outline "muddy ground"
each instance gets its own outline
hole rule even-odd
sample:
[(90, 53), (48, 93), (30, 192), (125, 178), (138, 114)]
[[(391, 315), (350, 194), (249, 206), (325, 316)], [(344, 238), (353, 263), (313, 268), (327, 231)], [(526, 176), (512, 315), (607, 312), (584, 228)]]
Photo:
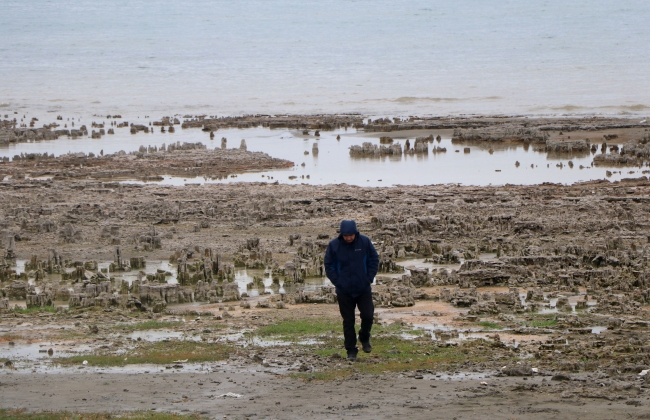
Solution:
[[(150, 410), (195, 413), (212, 418), (291, 419), (310, 418), (355, 418), (370, 419), (399, 417), (421, 419), (463, 418), (470, 419), (592, 419), (647, 418), (648, 407), (644, 402), (629, 404), (631, 400), (609, 400), (605, 398), (564, 397), (561, 392), (569, 386), (542, 378), (502, 378), (464, 379), (448, 381), (410, 378), (406, 375), (357, 376), (334, 382), (311, 381), (307, 382), (261, 372), (252, 373), (234, 366), (208, 373), (151, 373), (131, 374), (107, 373), (73, 373), (40, 376), (25, 374), (2, 375), (3, 407), (23, 407), (33, 410), (68, 410), (79, 411)], [(243, 395), (239, 398), (218, 396), (227, 393)]]
[[(492, 358), (500, 358), (499, 362), (430, 364), (429, 369), (409, 370), (405, 363), (399, 371), (368, 373), (366, 367), (385, 358), (385, 348), (372, 355), (361, 354), (359, 361), (353, 364), (336, 357), (325, 358), (318, 355), (318, 350), (335, 348), (330, 341), (325, 345), (311, 344), (261, 345), (247, 344), (239, 340), (227, 359), (200, 363), (137, 364), (120, 367), (99, 367), (78, 362), (62, 366), (44, 361), (20, 362), (0, 370), (0, 384), (4, 408), (26, 408), (33, 411), (62, 410), (97, 412), (121, 410), (152, 410), (199, 414), (211, 418), (345, 418), (349, 416), (364, 418), (392, 418), (396, 416), (415, 418), (589, 418), (597, 419), (646, 418), (648, 409), (647, 382), (641, 381), (636, 373), (573, 372), (559, 371), (546, 361), (551, 369), (537, 368), (535, 374), (521, 367), (542, 366), (546, 363), (536, 359), (511, 357), (512, 348), (490, 346), (489, 341), (477, 340), (462, 350), (471, 350), (478, 342), (486, 347), (478, 350)], [(66, 315), (3, 317), (2, 328), (10, 331), (16, 346), (29, 341), (54, 350), (54, 358), (66, 341), (93, 349), (82, 351), (81, 358), (130, 346), (110, 335), (115, 324), (124, 325), (139, 321), (133, 314), (86, 311), (80, 318)], [(202, 317), (187, 317), (187, 325), (166, 329), (185, 331), (188, 338), (198, 330), (208, 340), (219, 342), (217, 336), (293, 319), (336, 319), (336, 305), (298, 305), (287, 310), (262, 309), (246, 311), (233, 310), (225, 329), (215, 333), (206, 333), (205, 325), (211, 323), (207, 310), (219, 314), (217, 307), (204, 306)], [(434, 303), (420, 302), (407, 309), (378, 309), (380, 319), (411, 321), (414, 313), (427, 313)], [(62, 329), (79, 331), (75, 337), (57, 338)], [(324, 380), (313, 374), (327, 371), (340, 373)], [(97, 333), (89, 332), (87, 324), (100, 326)], [(497, 366), (504, 362), (512, 372)], [(444, 305), (434, 304), (435, 309), (444, 309)], [(597, 341), (605, 339), (602, 332)]]
[[(51, 179), (28, 179), (43, 170), (23, 159), (4, 163), (6, 178), (0, 185), (0, 228), (4, 237), (0, 282), (0, 345), (2, 408), (24, 407), (31, 410), (68, 409), (88, 412), (145, 409), (201, 413), (210, 417), (264, 418), (335, 417), (387, 418), (402, 415), (418, 418), (647, 418), (650, 353), (650, 279), (647, 274), (650, 248), (650, 182), (645, 178), (564, 185), (467, 187), (452, 185), (387, 188), (366, 188), (343, 185), (208, 184), (172, 187), (99, 181), (80, 162), (90, 157), (41, 158)], [(322, 255), (343, 217), (357, 220), (361, 232), (372, 238), (382, 258), (374, 296), (377, 309), (374, 352), (353, 364), (343, 359), (335, 296), (330, 287), (305, 291), (302, 282), (321, 275)], [(582, 131), (642, 141), (646, 131), (636, 123), (591, 121), (543, 121), (504, 131), (502, 123), (465, 122), (457, 136), (473, 134), (472, 141), (514, 141), (517, 134), (534, 143), (542, 131), (554, 131), (545, 147), (585, 147), (559, 137)], [(116, 156), (114, 168), (152, 177), (165, 173), (154, 158), (160, 151), (146, 151), (131, 159)], [(273, 294), (256, 279), (244, 295), (232, 285), (234, 267), (266, 270)], [(165, 273), (144, 273), (144, 264), (150, 259), (164, 259), (176, 266), (179, 284), (167, 284)], [(446, 121), (398, 123), (366, 124), (367, 131), (414, 129)], [(272, 165), (286, 164), (238, 150), (234, 161)], [(138, 271), (138, 279), (128, 284), (115, 280), (116, 274)], [(181, 166), (189, 166), (194, 150), (178, 150)], [(219, 121), (203, 122), (197, 117), (192, 124), (216, 130)], [(16, 260), (29, 260), (23, 273), (16, 272)], [(114, 261), (109, 270), (101, 271), (96, 261)], [(406, 259), (422, 261), (420, 266), (400, 267)], [(306, 129), (329, 128), (312, 120)], [(55, 175), (72, 171), (84, 176)], [(365, 124), (352, 118), (347, 124)]]

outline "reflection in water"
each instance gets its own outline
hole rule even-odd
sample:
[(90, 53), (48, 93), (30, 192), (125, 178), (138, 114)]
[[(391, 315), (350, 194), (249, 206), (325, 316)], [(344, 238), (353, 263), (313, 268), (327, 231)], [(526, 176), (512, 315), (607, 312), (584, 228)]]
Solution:
[[(246, 293), (250, 296), (258, 296), (266, 294), (291, 293), (295, 292), (298, 287), (306, 291), (316, 291), (325, 286), (332, 286), (331, 282), (325, 277), (315, 277), (305, 279), (304, 283), (285, 285), (282, 280), (274, 284), (271, 272), (263, 269), (256, 269), (236, 268), (234, 279), (237, 284), (240, 293)], [(177, 274), (176, 265), (171, 263), (167, 260), (146, 260), (146, 267), (141, 270), (109, 272), (116, 288), (123, 280), (130, 284), (139, 278), (143, 278), (141, 271), (148, 275), (162, 272), (168, 273), (165, 277), (168, 284), (177, 284)], [(592, 307), (597, 303), (593, 300), (584, 301), (584, 294), (563, 297), (565, 303), (562, 308), (558, 308), (559, 298), (545, 293), (543, 302), (536, 302), (538, 313), (547, 314), (565, 311), (573, 313), (577, 312), (579, 300), (582, 309)], [(427, 269), (430, 273), (447, 271), (458, 270), (463, 262), (462, 258), (458, 264), (436, 264), (421, 258), (398, 260), (398, 265), (404, 268), (403, 273), (378, 273), (382, 277), (400, 277), (405, 274), (410, 274), (409, 268), (420, 269)], [(61, 274), (56, 274), (46, 275), (44, 281), (61, 285)], [(522, 307), (528, 307), (527, 296), (527, 290), (522, 288), (518, 290)], [(479, 260), (493, 260), (497, 257), (495, 253), (483, 253), (479, 255)], [(98, 262), (98, 269), (108, 271), (111, 261)], [(507, 287), (500, 288), (484, 288), (485, 291), (500, 292), (506, 292), (511, 289)], [(9, 301), (10, 307), (18, 306), (25, 307), (25, 301)], [(24, 271), (26, 260), (17, 260), (16, 263), (22, 273)], [(53, 305), (67, 307), (67, 302), (57, 302)], [(31, 277), (28, 281), (32, 286), (36, 283)], [(36, 293), (40, 291), (41, 287), (36, 285)], [(68, 290), (73, 291), (71, 282)], [(249, 284), (257, 283), (250, 288)], [(453, 288), (458, 286), (449, 285)]]
[[(0, 344), (0, 359), (19, 360), (31, 360), (48, 359), (52, 357), (70, 356), (70, 355), (87, 351), (91, 348), (87, 345), (43, 343), (38, 342), (36, 343), (18, 343), (10, 345), (6, 343)], [(47, 352), (52, 349), (51, 353)]]
[[(315, 277), (305, 279), (304, 283), (288, 285), (285, 286), (284, 282), (280, 279), (280, 287), (274, 286), (271, 273), (261, 269), (251, 269), (239, 268), (235, 270), (235, 280), (238, 284), (240, 293), (246, 292), (250, 296), (258, 296), (262, 294), (289, 293), (295, 291), (297, 287), (301, 287), (306, 291), (314, 291), (319, 289), (323, 286), (332, 286), (331, 282), (325, 277)], [(255, 277), (261, 278), (265, 288), (257, 288), (247, 289), (247, 285), (254, 281)]]
[(15, 269), (17, 274), (20, 274), (25, 272), (25, 266), (27, 262), (27, 260), (16, 259), (15, 261), (16, 263)]
[[(405, 273), (396, 274), (400, 276), (403, 274), (410, 274), (409, 267), (412, 267), (418, 269), (428, 269), (430, 273), (435, 270), (447, 270), (459, 269), (465, 259), (461, 257), (459, 259), (459, 263), (455, 264), (437, 264), (421, 258), (399, 260), (395, 263), (405, 269)], [(478, 260), (494, 260), (496, 257), (496, 253), (480, 253)], [(390, 276), (396, 276), (394, 274)]]
[[(315, 291), (324, 286), (333, 286), (327, 277), (315, 277), (305, 279), (304, 283), (285, 285), (283, 280), (279, 280), (279, 285), (274, 285), (270, 271), (258, 269), (235, 268), (235, 281), (238, 285), (240, 293), (246, 292), (249, 296), (258, 296), (263, 294), (286, 293), (292, 293), (299, 287), (307, 291)], [(146, 278), (146, 275), (164, 272), (166, 283), (171, 284), (177, 284), (177, 267), (168, 260), (147, 260), (144, 268), (128, 271), (109, 271), (112, 261), (103, 261), (97, 263), (98, 270), (106, 272), (112, 278), (114, 287), (124, 282), (130, 285), (136, 280)], [(45, 274), (43, 281), (61, 285), (61, 274)], [(24, 273), (26, 260), (16, 260), (16, 269), (18, 273)], [(248, 289), (248, 284), (253, 282), (256, 277), (261, 279), (264, 287), (255, 287)], [(25, 301), (10, 301), (11, 307), (18, 306), (25, 307)], [(31, 286), (36, 284), (33, 277), (29, 277), (28, 282)], [(56, 306), (67, 306), (67, 302), (55, 302)], [(71, 292), (73, 291), (73, 285), (71, 281), (68, 285)], [(36, 292), (40, 292), (41, 286), (35, 286)]]
[[(129, 338), (133, 340), (141, 340), (153, 342), (166, 340), (170, 339), (175, 338), (179, 339), (184, 337), (184, 333), (180, 331), (158, 330), (144, 330), (142, 331), (135, 331), (130, 334)], [(192, 340), (191, 337), (187, 337), (188, 340)]]
[[(238, 285), (240, 293), (246, 292), (250, 296), (257, 296), (263, 294), (286, 293), (292, 292), (296, 286), (302, 287), (306, 290), (316, 290), (323, 286), (332, 284), (326, 277), (318, 278), (309, 278), (305, 280), (304, 284), (301, 284), (284, 287), (284, 282), (280, 279), (280, 287), (273, 287), (271, 273), (262, 269), (248, 269), (239, 267), (235, 269), (235, 281)], [(146, 268), (142, 269), (146, 274), (153, 274), (161, 270), (172, 274), (166, 278), (168, 284), (177, 284), (177, 268), (175, 264), (171, 264), (168, 260), (146, 260)], [(113, 278), (126, 281), (130, 284), (139, 278), (138, 270), (123, 272), (111, 272), (110, 275)], [(255, 277), (263, 279), (264, 288), (256, 288), (248, 289), (247, 285), (254, 281)], [(108, 268), (111, 262), (103, 262), (98, 264), (99, 268)]]
[[(257, 127), (245, 129), (224, 129), (219, 131), (219, 136), (228, 138), (230, 146), (238, 146), (240, 139), (245, 138), (248, 150), (264, 152), (274, 157), (290, 160), (296, 165), (290, 169), (239, 174), (225, 179), (166, 177), (158, 183), (168, 185), (182, 185), (188, 183), (267, 182), (322, 184), (343, 183), (362, 186), (420, 185), (451, 183), (469, 185), (537, 184), (544, 182), (570, 183), (605, 178), (606, 168), (591, 168), (592, 157), (589, 152), (562, 154), (535, 151), (534, 145), (489, 143), (451, 143), (451, 130), (421, 130), (402, 133), (363, 133), (352, 129), (321, 132), (319, 137), (304, 135), (299, 131)], [(12, 143), (0, 149), (0, 156), (12, 157), (21, 153), (48, 153), (56, 155), (75, 152), (112, 154), (122, 150), (127, 152), (136, 151), (140, 145), (156, 147), (173, 142), (201, 142), (211, 149), (221, 147), (218, 142), (210, 139), (208, 134), (197, 129), (178, 130), (173, 134), (160, 133), (131, 135), (128, 128), (115, 128), (115, 134), (97, 139), (82, 138), (74, 140), (64, 137), (57, 140), (26, 143)], [(428, 153), (423, 154), (369, 158), (350, 158), (349, 148), (367, 141), (379, 145), (379, 137), (388, 134), (404, 147), (407, 139), (412, 142), (416, 136), (441, 135), (441, 141), (430, 142)], [(447, 153), (431, 153), (434, 146), (447, 148)], [(624, 174), (615, 173), (608, 179), (619, 180)], [(318, 147), (318, 154), (313, 154), (314, 146)], [(568, 166), (570, 160), (574, 167)]]
[(558, 152), (546, 152), (546, 157), (548, 161), (565, 161), (570, 158), (572, 161), (579, 160), (581, 161), (585, 159), (589, 159), (591, 157), (591, 153), (587, 150), (588, 151), (582, 151), (562, 152), (564, 153)]
[[(142, 271), (146, 274), (156, 274), (159, 270), (171, 274), (165, 276), (167, 284), (177, 284), (177, 268), (175, 264), (170, 264), (168, 260), (146, 260), (146, 264), (145, 268), (129, 271), (119, 271), (109, 272), (110, 277), (116, 280), (125, 281), (130, 285), (132, 282), (140, 277), (139, 272)], [(98, 268), (108, 270), (110, 265), (114, 261), (104, 261), (98, 263)]]

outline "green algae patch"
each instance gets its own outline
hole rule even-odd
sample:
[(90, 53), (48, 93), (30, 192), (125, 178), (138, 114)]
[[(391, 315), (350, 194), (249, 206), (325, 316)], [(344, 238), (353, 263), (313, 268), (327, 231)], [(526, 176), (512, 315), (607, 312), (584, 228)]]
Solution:
[(329, 358), (333, 361), (341, 360), (318, 372), (298, 373), (291, 376), (312, 380), (332, 380), (344, 378), (356, 373), (365, 374), (381, 374), (389, 372), (419, 371), (438, 370), (456, 367), (466, 362), (481, 362), (488, 356), (481, 356), (472, 351), (471, 347), (459, 346), (442, 347), (429, 338), (425, 337), (408, 340), (396, 335), (381, 335), (372, 339), (372, 353), (368, 354), (359, 351), (357, 361), (353, 362), (347, 362), (345, 351), (340, 348), (341, 343), (335, 340), (329, 342), (330, 347), (324, 346), (314, 351), (317, 355)]
[(311, 338), (330, 333), (341, 333), (342, 329), (341, 321), (330, 320), (326, 319), (304, 319), (298, 320), (285, 321), (275, 324), (260, 327), (254, 332), (257, 336), (264, 337), (274, 337), (286, 340), (297, 340)]
[(14, 312), (22, 314), (32, 314), (46, 312), (52, 313), (56, 313), (56, 307), (52, 306), (45, 306), (43, 307), (19, 308), (14, 308)]
[(63, 366), (83, 365), (85, 360), (88, 366), (102, 367), (123, 366), (134, 364), (154, 364), (165, 365), (177, 363), (190, 363), (213, 362), (227, 359), (235, 350), (232, 346), (225, 344), (188, 341), (161, 341), (159, 342), (144, 342), (136, 347), (128, 350), (123, 354), (115, 354), (105, 350), (92, 353), (53, 359), (53, 362)]
[(504, 327), (497, 323), (488, 321), (482, 321), (478, 323), (483, 329), (494, 330), (502, 330)]

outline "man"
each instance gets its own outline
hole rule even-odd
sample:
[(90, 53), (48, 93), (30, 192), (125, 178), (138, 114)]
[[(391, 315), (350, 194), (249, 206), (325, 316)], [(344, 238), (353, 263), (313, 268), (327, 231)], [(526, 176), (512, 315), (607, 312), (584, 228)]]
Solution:
[(358, 351), (355, 327), (355, 306), (359, 309), (361, 321), (359, 336), (363, 351), (367, 353), (371, 352), (370, 335), (374, 314), (371, 285), (378, 270), (379, 260), (378, 254), (369, 238), (359, 233), (355, 221), (351, 220), (342, 220), (340, 227), (340, 235), (329, 243), (324, 261), (327, 276), (335, 286), (340, 311), (343, 321), (344, 343), (348, 359), (352, 361), (356, 360)]

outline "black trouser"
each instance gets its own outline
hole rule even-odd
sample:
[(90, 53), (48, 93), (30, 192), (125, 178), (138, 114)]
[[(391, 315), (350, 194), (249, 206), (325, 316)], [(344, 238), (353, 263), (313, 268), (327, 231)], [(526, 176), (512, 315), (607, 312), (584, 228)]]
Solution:
[(359, 309), (361, 321), (361, 327), (359, 333), (359, 342), (368, 342), (370, 338), (370, 332), (372, 327), (374, 314), (374, 307), (372, 297), (372, 292), (369, 291), (357, 297), (353, 297), (349, 295), (341, 294), (337, 294), (338, 303), (341, 315), (343, 319), (344, 345), (348, 353), (356, 354), (359, 350), (356, 346), (357, 340), (355, 329), (355, 306)]

